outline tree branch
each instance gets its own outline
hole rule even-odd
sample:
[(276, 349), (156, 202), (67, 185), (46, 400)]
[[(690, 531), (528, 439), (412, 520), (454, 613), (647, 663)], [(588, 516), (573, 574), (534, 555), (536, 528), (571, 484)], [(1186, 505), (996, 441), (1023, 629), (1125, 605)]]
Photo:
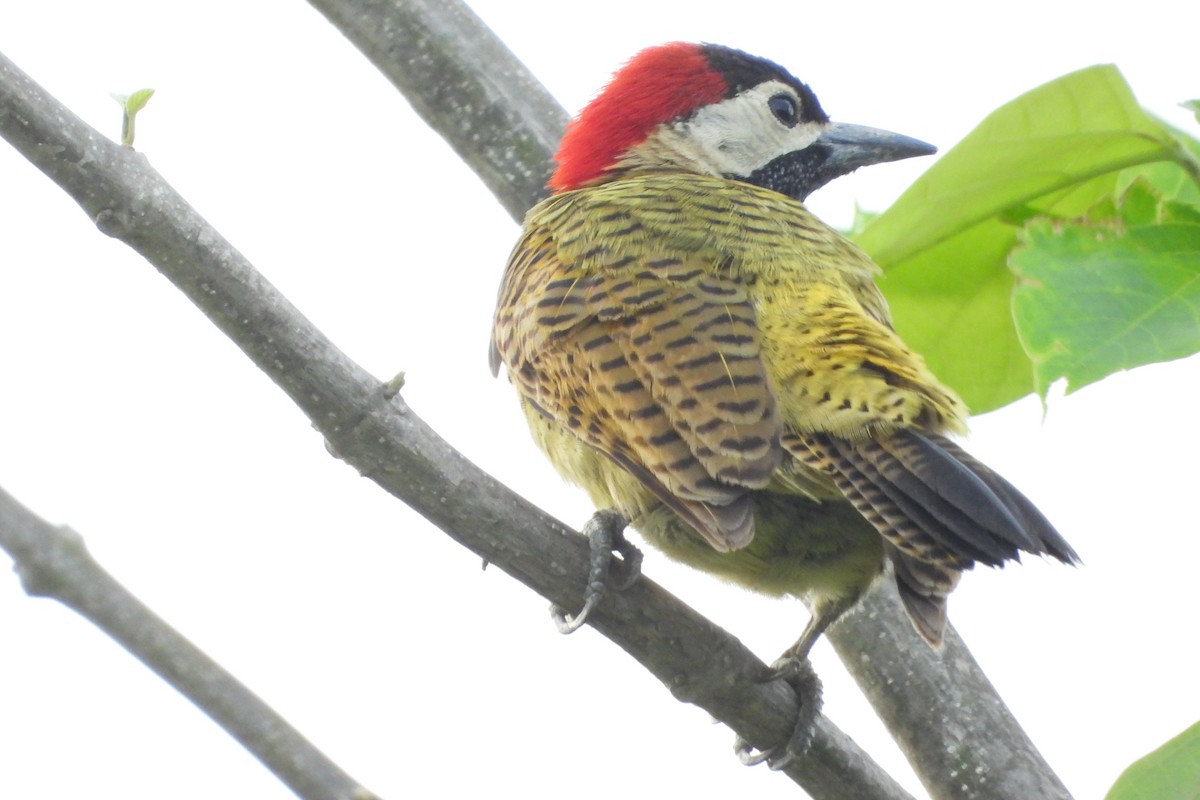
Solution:
[(933, 797), (983, 800), (1031, 798), (1070, 799), (1070, 794), (1028, 738), (952, 626), (948, 628), (941, 653), (933, 652), (899, 613), (900, 600), (893, 582), (883, 581), (853, 613), (837, 624), (828, 636), (840, 658), (852, 674)]
[[(0, 55), (0, 135), (73, 197), (103, 232), (125, 242), (157, 267), (290, 396), (325, 436), (332, 451), (418, 511), (456, 540), (557, 604), (575, 606), (587, 579), (587, 542), (474, 466), (425, 425), (399, 397), (389, 397), (382, 384), (345, 356), (188, 205), (139, 154), (111, 143), (62, 106), (6, 59)], [(681, 699), (700, 705), (755, 745), (767, 746), (786, 739), (797, 711), (795, 693), (780, 682), (759, 683), (766, 666), (739, 642), (645, 578), (599, 607), (590, 623), (645, 665)], [(821, 719), (811, 755), (786, 772), (816, 798), (910, 797), (827, 720)], [(47, 580), (44, 587), (61, 587), (62, 580)]]
[[(950, 630), (942, 653), (935, 653), (920, 640), (904, 617), (894, 593), (876, 592), (848, 619), (833, 627), (826, 635), (869, 698), (934, 798), (1070, 798), (1069, 793), (1020, 727), (956, 633)], [(491, 189), (494, 174), (475, 165), (491, 162), (489, 136), (499, 142), (520, 141), (530, 146), (521, 153), (533, 161), (513, 173), (522, 176), (544, 174), (558, 139), (547, 140), (547, 132), (560, 130), (565, 114), (494, 35), (460, 0), (308, 0), (342, 30), (403, 93), (425, 120), (454, 146)], [(543, 186), (515, 182), (496, 194), (517, 220), (541, 197)], [(453, 92), (444, 91), (441, 72), (411, 70), (410, 63), (453, 65)], [(496, 75), (512, 78), (512, 87), (496, 86)], [(508, 103), (508, 110), (480, 111), (486, 106)], [(482, 142), (472, 131), (488, 130)], [(515, 185), (524, 186), (523, 193), (514, 195)]]
[(406, 97), (416, 111), (474, 171), (515, 220), (520, 221), (528, 208), (546, 193), (552, 156), (569, 116), (539, 81), (464, 3), (439, 0), (355, 0), (310, 0), (371, 62)]
[(69, 528), (51, 526), (0, 489), (0, 545), (13, 557), (24, 588), (30, 595), (55, 598), (98, 626), (216, 721), (298, 795), (309, 800), (373, 800), (376, 796), (350, 777), (252, 692), (139, 601), (93, 559), (80, 536)]

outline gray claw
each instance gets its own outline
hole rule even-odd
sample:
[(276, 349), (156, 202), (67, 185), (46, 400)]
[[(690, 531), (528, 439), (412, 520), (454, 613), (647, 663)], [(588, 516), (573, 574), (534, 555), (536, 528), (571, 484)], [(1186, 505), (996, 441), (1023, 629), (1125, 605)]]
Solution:
[[(579, 629), (610, 588), (621, 592), (633, 584), (640, 575), (642, 556), (640, 550), (626, 539), (623, 532), (628, 523), (622, 515), (612, 509), (602, 509), (595, 512), (585, 525), (583, 531), (589, 540), (590, 562), (587, 585), (584, 595), (584, 606), (578, 614), (573, 616), (557, 605), (552, 605), (551, 613), (559, 632), (569, 634)], [(616, 569), (613, 559), (614, 552), (620, 555), (620, 570)]]
[(795, 691), (800, 702), (800, 706), (793, 732), (787, 741), (761, 751), (739, 735), (735, 740), (735, 752), (742, 763), (751, 766), (766, 762), (771, 770), (783, 770), (805, 755), (811, 746), (815, 729), (822, 705), (822, 689), (820, 681), (807, 658), (802, 659), (786, 656), (773, 663), (764, 682), (780, 679), (788, 683)]
[(603, 594), (596, 593), (588, 596), (579, 614), (573, 616), (559, 605), (553, 603), (549, 609), (559, 632), (565, 635), (575, 632), (585, 623), (592, 610), (601, 601)]
[(747, 740), (740, 736), (736, 736), (734, 744), (734, 750), (736, 755), (741, 763), (746, 766), (755, 766), (766, 761), (770, 764), (770, 759), (778, 749), (778, 746), (769, 748), (762, 751), (757, 751), (757, 748)]

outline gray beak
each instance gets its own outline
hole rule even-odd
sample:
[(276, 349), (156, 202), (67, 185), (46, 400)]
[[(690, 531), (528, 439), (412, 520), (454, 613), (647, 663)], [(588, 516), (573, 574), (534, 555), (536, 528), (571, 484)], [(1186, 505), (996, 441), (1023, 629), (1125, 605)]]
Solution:
[(809, 146), (780, 156), (746, 176), (728, 176), (771, 189), (803, 202), (809, 194), (836, 178), (863, 166), (936, 153), (936, 148), (924, 142), (902, 135), (878, 129), (843, 123), (831, 123), (820, 137)]
[(934, 154), (938, 148), (925, 142), (903, 135), (879, 129), (847, 123), (831, 123), (828, 129), (815, 143), (816, 147), (825, 146), (830, 152), (821, 169), (822, 184), (863, 166)]

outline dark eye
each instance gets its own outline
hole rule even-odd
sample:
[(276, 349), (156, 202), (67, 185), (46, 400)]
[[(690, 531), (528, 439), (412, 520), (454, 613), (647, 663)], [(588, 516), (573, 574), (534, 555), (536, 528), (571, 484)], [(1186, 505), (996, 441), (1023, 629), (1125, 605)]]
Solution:
[(797, 101), (791, 95), (780, 93), (769, 98), (768, 105), (775, 117), (782, 123), (788, 127), (794, 127), (798, 121), (798, 112)]

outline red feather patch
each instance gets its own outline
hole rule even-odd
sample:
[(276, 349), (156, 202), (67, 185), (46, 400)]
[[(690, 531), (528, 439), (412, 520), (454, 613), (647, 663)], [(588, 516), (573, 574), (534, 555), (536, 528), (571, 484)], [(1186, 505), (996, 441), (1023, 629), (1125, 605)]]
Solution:
[(548, 184), (555, 193), (576, 188), (596, 180), (628, 149), (641, 141), (656, 126), (686, 115), (698, 107), (722, 100), (728, 88), (722, 76), (713, 69), (699, 45), (682, 42), (674, 42), (645, 49), (632, 58), (566, 128), (556, 156), (557, 168)]

